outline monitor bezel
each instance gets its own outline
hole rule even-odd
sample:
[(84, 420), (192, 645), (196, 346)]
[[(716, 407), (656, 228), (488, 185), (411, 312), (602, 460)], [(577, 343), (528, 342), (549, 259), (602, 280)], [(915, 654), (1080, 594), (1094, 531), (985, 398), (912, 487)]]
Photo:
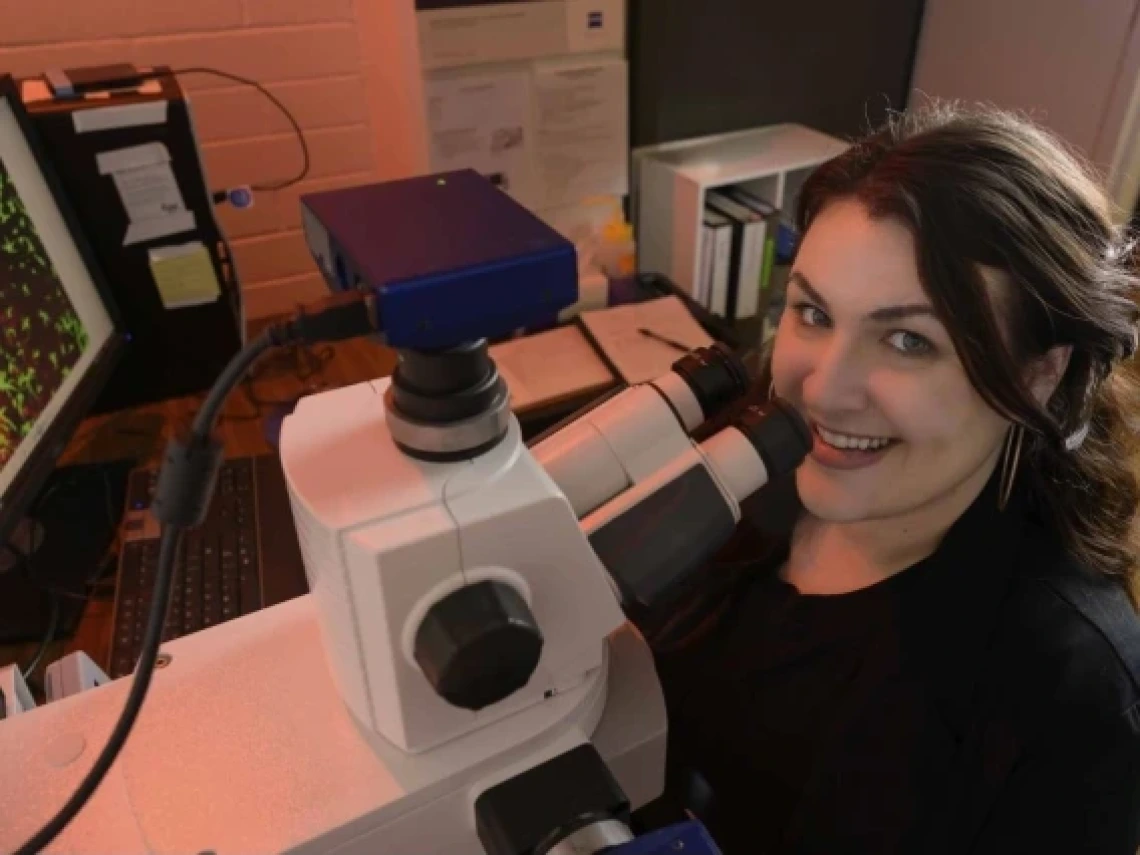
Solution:
[(88, 271), (111, 322), (111, 334), (93, 359), (87, 371), (23, 465), (0, 495), (0, 546), (6, 544), (20, 521), (28, 512), (43, 486), (54, 470), (76, 429), (86, 416), (109, 378), (125, 347), (126, 337), (121, 317), (113, 300), (106, 278), (71, 206), (47, 150), (21, 100), (17, 83), (11, 75), (0, 73), (0, 103), (7, 102), (64, 222), (68, 234)]

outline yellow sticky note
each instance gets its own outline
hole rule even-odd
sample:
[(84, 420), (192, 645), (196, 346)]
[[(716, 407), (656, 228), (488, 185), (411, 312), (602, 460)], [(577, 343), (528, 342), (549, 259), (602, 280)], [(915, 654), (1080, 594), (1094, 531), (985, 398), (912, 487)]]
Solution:
[(207, 248), (200, 241), (185, 244), (157, 248), (149, 250), (149, 263), (163, 305), (168, 310), (214, 302), (220, 295), (220, 287)]

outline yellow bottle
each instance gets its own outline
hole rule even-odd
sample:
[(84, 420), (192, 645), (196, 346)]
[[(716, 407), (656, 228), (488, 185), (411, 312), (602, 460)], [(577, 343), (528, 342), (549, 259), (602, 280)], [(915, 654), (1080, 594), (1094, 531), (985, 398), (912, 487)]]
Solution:
[(610, 305), (636, 300), (636, 254), (632, 226), (618, 216), (603, 225), (596, 250), (595, 261), (609, 279)]

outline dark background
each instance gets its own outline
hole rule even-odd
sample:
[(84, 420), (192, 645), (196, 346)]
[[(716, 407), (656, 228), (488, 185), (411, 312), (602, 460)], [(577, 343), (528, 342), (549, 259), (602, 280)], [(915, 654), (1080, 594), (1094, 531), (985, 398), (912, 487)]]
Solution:
[(798, 122), (841, 138), (855, 137), (884, 118), (887, 110), (905, 107), (922, 15), (923, 0), (629, 0), (628, 49), (630, 59), (631, 143), (635, 147), (785, 122)]

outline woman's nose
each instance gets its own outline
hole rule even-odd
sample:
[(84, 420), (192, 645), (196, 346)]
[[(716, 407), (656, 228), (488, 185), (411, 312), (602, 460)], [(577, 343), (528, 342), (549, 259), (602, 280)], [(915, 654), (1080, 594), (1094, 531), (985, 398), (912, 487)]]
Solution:
[(854, 411), (865, 407), (867, 398), (866, 370), (861, 366), (853, 350), (844, 346), (842, 342), (834, 339), (820, 348), (803, 381), (803, 394), (805, 406), (818, 413)]

